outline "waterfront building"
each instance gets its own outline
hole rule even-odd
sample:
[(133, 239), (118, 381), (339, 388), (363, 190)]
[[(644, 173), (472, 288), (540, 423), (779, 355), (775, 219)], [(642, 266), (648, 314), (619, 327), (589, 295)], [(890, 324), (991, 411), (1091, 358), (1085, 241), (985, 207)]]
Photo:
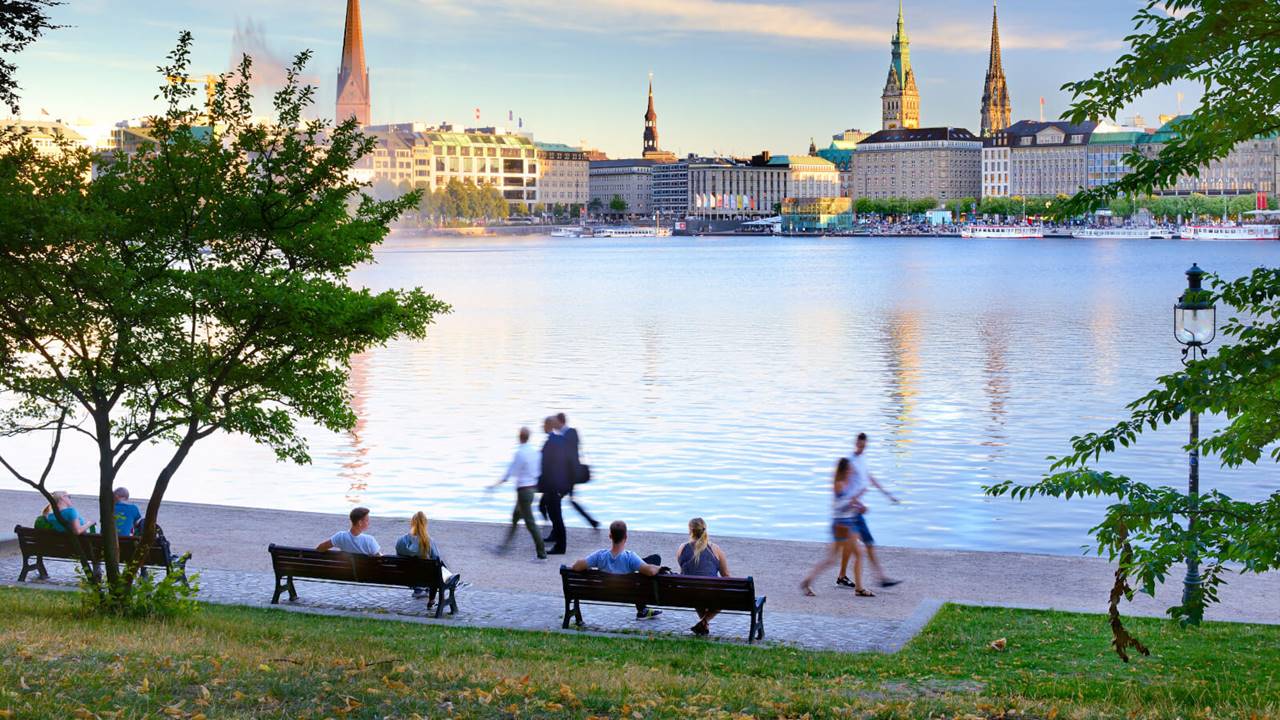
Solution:
[[(1224, 157), (1200, 167), (1197, 174), (1181, 175), (1174, 187), (1166, 188), (1164, 192), (1184, 194), (1195, 193), (1218, 195), (1234, 195), (1261, 192), (1276, 194), (1280, 187), (1277, 183), (1280, 170), (1280, 136), (1260, 136), (1239, 143)], [(1153, 133), (1142, 139), (1139, 148), (1144, 155), (1157, 156), (1167, 143), (1178, 136), (1177, 126), (1187, 116), (1178, 116), (1165, 123)]]
[(879, 131), (858, 144), (854, 152), (854, 195), (859, 198), (934, 198), (940, 201), (978, 197), (981, 190), (981, 169), (982, 141), (966, 129), (947, 127), (929, 128), (902, 128)]
[(892, 40), (891, 62), (885, 87), (882, 94), (882, 129), (919, 128), (919, 95), (913, 69), (910, 62), (909, 38), (906, 33), (902, 5), (900, 1), (896, 32)]
[(1090, 120), (1076, 125), (1062, 120), (1041, 122), (1024, 120), (1014, 124), (1004, 131), (1008, 138), (1009, 158), (1009, 194), (1015, 197), (1072, 195), (1087, 184), (1087, 166), (1088, 144), (1097, 123)]
[(1000, 130), (987, 137), (982, 138), (983, 145), (982, 152), (982, 180), (981, 197), (1009, 197), (1009, 161), (1010, 153), (1008, 145), (1008, 135), (1004, 130)]
[(769, 159), (772, 164), (785, 164), (788, 170), (786, 196), (793, 198), (832, 198), (840, 196), (840, 175), (837, 167), (832, 161), (816, 155), (794, 156), (775, 156)]
[(497, 188), (512, 207), (530, 206), (538, 201), (538, 167), (537, 148), (529, 137), (501, 132), (455, 131), (452, 126), (433, 127), (422, 123), (400, 123), (365, 128), (376, 142), (372, 158), (372, 168), (375, 179), (407, 184), (416, 187), (439, 190), (453, 180)]
[(652, 160), (640, 158), (596, 161), (590, 162), (589, 173), (589, 191), (590, 201), (600, 201), (603, 212), (612, 212), (609, 206), (614, 197), (619, 197), (627, 204), (627, 214), (647, 215), (653, 212), (652, 198), (653, 188), (653, 168), (657, 163)]
[(1011, 120), (1011, 107), (1007, 84), (1002, 64), (996, 4), (993, 0), (993, 11), (988, 70), (985, 81), (981, 107), (981, 121), (980, 134), (984, 139), (1008, 127)]
[(692, 156), (673, 163), (663, 163), (654, 165), (652, 169), (652, 210), (665, 217), (684, 217), (690, 209), (689, 192), (689, 165), (699, 159)]
[(60, 157), (63, 153), (63, 143), (69, 143), (73, 146), (92, 147), (92, 143), (79, 132), (60, 121), (12, 119), (0, 119), (0, 133), (18, 133), (31, 142), (37, 152), (48, 157)]
[(709, 159), (689, 162), (689, 183), (690, 213), (700, 217), (721, 218), (772, 216), (788, 195), (789, 164), (765, 152), (748, 160), (728, 159)]
[(669, 163), (677, 161), (674, 154), (661, 149), (659, 143), (659, 137), (657, 125), (657, 116), (654, 105), (652, 73), (649, 78), (648, 101), (647, 108), (644, 118), (643, 149), (642, 158), (650, 160)]
[(1107, 121), (1098, 125), (1090, 136), (1086, 151), (1086, 186), (1091, 189), (1112, 183), (1121, 179), (1133, 170), (1126, 159), (1132, 152), (1145, 142), (1149, 135), (1144, 129), (1116, 125)]
[(535, 142), (538, 172), (536, 197), (538, 204), (549, 207), (556, 204), (565, 205), (585, 205), (590, 201), (589, 188), (589, 160), (582, 149), (562, 144)]
[(789, 198), (784, 199), (781, 208), (781, 229), (785, 232), (832, 232), (847, 231), (853, 229), (854, 219), (852, 199), (847, 197)]
[(337, 88), (335, 120), (339, 123), (354, 116), (361, 126), (369, 125), (371, 121), (369, 80), (365, 59), (359, 0), (347, 0), (346, 17), (340, 66), (337, 77)]
[(851, 129), (833, 135), (831, 144), (826, 148), (817, 150), (816, 155), (833, 163), (838, 171), (839, 185), (839, 196), (852, 198), (856, 197), (853, 166), (853, 155), (858, 143), (871, 135), (858, 129)]

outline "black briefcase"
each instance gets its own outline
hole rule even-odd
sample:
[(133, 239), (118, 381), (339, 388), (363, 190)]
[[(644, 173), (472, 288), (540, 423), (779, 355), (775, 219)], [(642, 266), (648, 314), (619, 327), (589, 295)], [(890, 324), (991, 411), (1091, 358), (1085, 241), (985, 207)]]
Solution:
[(589, 465), (582, 464), (578, 466), (574, 484), (585, 484), (591, 481), (591, 473)]

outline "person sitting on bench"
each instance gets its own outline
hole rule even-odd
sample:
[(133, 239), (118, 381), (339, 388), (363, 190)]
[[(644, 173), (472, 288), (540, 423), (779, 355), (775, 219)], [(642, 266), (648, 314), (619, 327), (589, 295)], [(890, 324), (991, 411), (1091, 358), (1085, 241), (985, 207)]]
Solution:
[[(443, 578), (446, 582), (452, 574), (448, 571), (440, 554), (438, 544), (433, 541), (428, 532), (428, 520), (423, 512), (419, 511), (410, 518), (410, 532), (400, 537), (396, 544), (395, 548), (397, 556), (414, 557), (436, 560), (441, 564)], [(434, 604), (434, 597), (430, 597), (426, 588), (413, 587), (413, 594), (414, 598), (428, 597), (428, 608)]]
[(130, 495), (128, 489), (122, 486), (114, 489), (114, 516), (118, 537), (133, 536), (142, 520), (141, 513), (136, 506), (129, 502)]
[(35, 524), (36, 529), (47, 529), (59, 532), (70, 532), (77, 535), (92, 531), (96, 532), (96, 523), (86, 521), (72, 505), (70, 494), (62, 491), (56, 491), (51, 494), (56, 502), (57, 513), (56, 518), (53, 509), (50, 505), (45, 506)]
[[(710, 542), (705, 521), (698, 516), (688, 521), (689, 541), (681, 545), (677, 551), (677, 559), (682, 575), (730, 577), (727, 559), (718, 544)], [(718, 614), (719, 610), (698, 608), (699, 621), (689, 629), (696, 635), (709, 635), (709, 621)]]
[[(596, 551), (584, 559), (578, 559), (571, 568), (578, 573), (592, 568), (610, 574), (626, 574), (637, 572), (647, 576), (657, 575), (661, 570), (661, 559), (659, 555), (651, 555), (642, 559), (635, 553), (625, 548), (627, 541), (627, 527), (625, 522), (618, 520), (610, 523), (609, 532), (613, 547)], [(663, 611), (637, 604), (637, 619), (644, 620), (655, 618)]]
[(381, 555), (380, 547), (376, 540), (366, 532), (369, 526), (369, 509), (362, 507), (355, 507), (349, 514), (351, 525), (351, 530), (336, 533), (330, 538), (317, 546), (317, 551), (327, 551), (333, 549), (337, 549), (347, 553), (377, 556)]

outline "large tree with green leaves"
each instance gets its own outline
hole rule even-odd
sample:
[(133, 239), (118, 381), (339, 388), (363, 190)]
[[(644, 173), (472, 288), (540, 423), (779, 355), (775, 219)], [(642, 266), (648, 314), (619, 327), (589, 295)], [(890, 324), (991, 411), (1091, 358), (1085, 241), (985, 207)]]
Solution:
[[(1211, 290), (1191, 299), (1217, 302), (1228, 316), (1218, 333), (1226, 339), (1215, 352), (1157, 380), (1155, 389), (1128, 405), (1131, 414), (1108, 429), (1073, 437), (1071, 454), (1055, 459), (1047, 477), (1029, 486), (1004, 481), (987, 489), (993, 495), (1108, 498), (1110, 502), (1100, 523), (1091, 530), (1097, 551), (1118, 563), (1110, 598), (1114, 650), (1127, 661), (1130, 650), (1148, 653), (1144, 645), (1126, 631), (1119, 614), (1119, 603), (1139, 591), (1152, 595), (1189, 556), (1200, 560), (1197, 582), (1168, 613), (1185, 622), (1196, 622), (1232, 572), (1258, 573), (1280, 568), (1280, 490), (1257, 502), (1238, 501), (1215, 489), (1199, 494), (1095, 468), (1103, 456), (1141, 441), (1147, 432), (1187, 421), (1190, 413), (1223, 415), (1226, 425), (1185, 447), (1228, 468), (1280, 458), (1280, 270), (1260, 267), (1248, 276), (1230, 281), (1213, 277)], [(1280, 19), (1274, 4), (1241, 0), (1153, 0), (1136, 15), (1131, 49), (1113, 67), (1066, 88), (1076, 93), (1071, 120), (1113, 116), (1140, 95), (1181, 78), (1204, 84), (1204, 103), (1179, 126), (1180, 134), (1154, 158), (1134, 158), (1134, 172), (1118, 183), (1082, 192), (1066, 203), (1071, 212), (1088, 211), (1116, 196), (1170, 186), (1180, 175), (1196, 172), (1203, 163), (1225, 156), (1236, 143), (1280, 128)]]
[[(241, 433), (271, 448), (280, 459), (303, 463), (310, 459), (298, 422), (304, 418), (335, 432), (351, 428), (355, 421), (347, 385), (350, 357), (400, 336), (420, 338), (446, 305), (419, 289), (372, 292), (347, 281), (353, 268), (371, 261), (391, 222), (418, 202), (416, 192), (385, 202), (366, 197), (350, 172), (374, 143), (351, 120), (336, 126), (302, 118), (316, 90), (298, 82), (310, 53), (301, 53), (274, 98), (274, 122), (262, 123), (253, 115), (249, 58), (220, 83), (207, 116), (195, 107), (190, 85), (161, 85), (166, 108), (146, 129), (152, 139), (135, 153), (96, 158), (67, 146), (60, 157), (42, 157), (25, 141), (9, 139), (0, 150), (0, 319), (0, 390), (9, 398), (0, 425), (6, 434), (50, 433), (52, 450), (46, 468), (33, 470), (3, 459), (12, 474), (49, 496), (45, 483), (64, 436), (85, 436), (96, 449), (99, 509), (107, 554), (105, 578), (93, 588), (113, 608), (127, 607), (137, 573), (137, 558), (118, 558), (111, 491), (137, 451), (154, 443), (166, 448), (166, 460), (152, 484), (143, 533), (148, 544), (154, 536), (161, 503), (193, 445), (217, 432)], [(184, 32), (160, 76), (186, 76), (192, 37)], [(97, 177), (90, 183), (87, 170), (97, 161)]]

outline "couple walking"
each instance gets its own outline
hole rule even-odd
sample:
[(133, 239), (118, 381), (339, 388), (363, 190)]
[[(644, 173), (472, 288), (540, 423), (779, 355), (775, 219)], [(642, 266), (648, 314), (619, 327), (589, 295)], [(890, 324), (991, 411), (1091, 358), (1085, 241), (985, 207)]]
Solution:
[[(590, 481), (590, 467), (581, 463), (579, 451), (580, 439), (577, 430), (568, 426), (565, 413), (545, 418), (543, 428), (547, 437), (540, 452), (530, 445), (530, 430), (523, 426), (519, 432), (519, 446), (506, 474), (492, 487), (496, 487), (512, 478), (516, 479), (517, 501), (512, 514), (512, 521), (503, 548), (512, 540), (518, 523), (523, 520), (534, 541), (538, 559), (543, 559), (552, 554), (564, 554), (566, 550), (566, 532), (561, 503), (568, 496), (571, 504), (594, 528), (600, 525), (573, 497), (574, 485)], [(552, 524), (550, 536), (543, 538), (537, 524), (532, 507), (535, 493), (542, 493), (538, 511)]]

